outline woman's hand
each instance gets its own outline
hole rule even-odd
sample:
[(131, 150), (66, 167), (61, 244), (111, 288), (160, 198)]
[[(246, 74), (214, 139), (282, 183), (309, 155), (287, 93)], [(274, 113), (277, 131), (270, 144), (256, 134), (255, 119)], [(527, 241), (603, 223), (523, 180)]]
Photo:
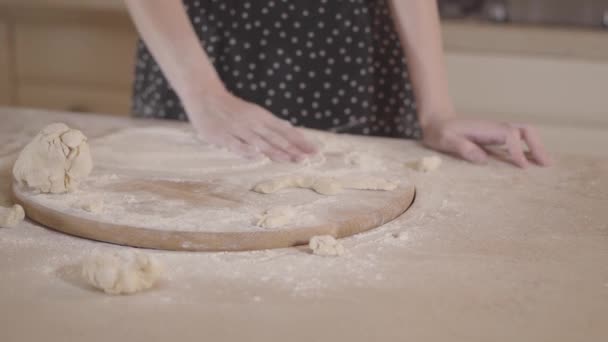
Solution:
[(524, 148), (524, 143), (528, 146), (531, 156), (539, 164), (545, 166), (551, 163), (535, 130), (529, 126), (494, 123), (489, 121), (480, 121), (456, 119), (449, 93), (443, 53), (439, 15), (437, 1), (407, 1), (391, 0), (389, 3), (406, 56), (419, 112), (419, 119), (423, 129), (423, 142), (426, 146), (444, 152), (454, 154), (475, 163), (484, 163), (489, 155), (483, 148), (487, 145), (506, 145), (512, 162), (521, 167), (526, 167), (528, 162)]
[(224, 86), (195, 33), (181, 1), (177, 0), (150, 1), (144, 0), (127, 0), (126, 4), (140, 34), (167, 78), (179, 96), (191, 121), (203, 140), (229, 149), (242, 155), (252, 157), (260, 152), (274, 160), (283, 161), (296, 161), (315, 151), (315, 146), (308, 142), (300, 132), (288, 123), (275, 117), (265, 109), (237, 98), (225, 90)]
[(279, 119), (263, 108), (258, 105), (245, 101), (225, 91), (218, 94), (198, 96), (196, 101), (188, 101), (187, 109), (189, 118), (201, 138), (206, 142), (225, 147), (234, 152), (246, 157), (253, 158), (261, 153), (276, 161), (299, 161), (316, 152), (316, 147), (304, 137), (302, 133), (287, 121)]
[(538, 133), (534, 128), (526, 125), (519, 125), (487, 121), (450, 118), (449, 119), (432, 121), (426, 124), (423, 129), (423, 144), (433, 149), (443, 152), (453, 154), (471, 162), (479, 164), (487, 162), (488, 154), (484, 147), (495, 145), (504, 145), (507, 150), (513, 164), (523, 168), (527, 167), (529, 164), (524, 145), (527, 145), (531, 159), (541, 166), (548, 166), (551, 162)]

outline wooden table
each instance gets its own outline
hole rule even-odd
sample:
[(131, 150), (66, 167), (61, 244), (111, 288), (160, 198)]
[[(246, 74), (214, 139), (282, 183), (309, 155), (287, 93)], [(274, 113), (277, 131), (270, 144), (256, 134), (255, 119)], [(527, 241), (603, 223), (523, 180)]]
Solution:
[[(105, 341), (118, 340), (141, 341), (171, 340), (182, 341), (273, 341), (332, 341), (605, 341), (608, 337), (608, 157), (608, 131), (544, 126), (539, 128), (556, 158), (556, 165), (548, 169), (532, 168), (524, 172), (496, 160), (481, 168), (446, 157), (443, 167), (435, 173), (413, 176), (421, 195), (404, 217), (383, 227), (345, 240), (347, 255), (339, 258), (323, 258), (310, 255), (306, 249), (287, 249), (265, 252), (219, 253), (154, 252), (168, 267), (167, 277), (157, 289), (130, 297), (109, 297), (86, 287), (79, 279), (78, 261), (92, 251), (119, 248), (57, 233), (27, 222), (13, 229), (0, 229), (0, 341)], [(59, 120), (98, 136), (129, 126), (155, 124), (124, 119), (0, 108), (0, 203), (6, 206), (11, 164), (17, 150), (45, 124)], [(393, 139), (346, 137), (364, 148), (407, 160), (432, 153), (413, 142)]]

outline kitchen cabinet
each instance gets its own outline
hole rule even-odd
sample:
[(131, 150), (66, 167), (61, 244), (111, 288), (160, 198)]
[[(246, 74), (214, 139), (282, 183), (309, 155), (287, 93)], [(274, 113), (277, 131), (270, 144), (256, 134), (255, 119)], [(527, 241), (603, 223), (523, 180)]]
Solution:
[(0, 0), (0, 19), (3, 24), (0, 28), (0, 58), (0, 69), (5, 68), (8, 72), (1, 72), (0, 90), (3, 90), (0, 104), (82, 112), (95, 112), (118, 115), (128, 115), (130, 111), (131, 88), (137, 35), (128, 15), (121, 7), (94, 2), (88, 3), (65, 1), (50, 1), (45, 3), (33, 1), (16, 2)]
[(42, 108), (83, 113), (100, 113), (114, 115), (128, 115), (130, 106), (130, 91), (125, 89), (120, 91), (95, 87), (84, 87), (56, 84), (52, 85), (36, 84), (24, 84), (19, 86), (17, 101), (22, 104), (27, 104), (27, 107)]
[(448, 51), (465, 52), (480, 54), (486, 54), (569, 58), (577, 60), (588, 60), (608, 62), (608, 31), (599, 29), (587, 29), (553, 26), (545, 27), (539, 26), (508, 24), (509, 23), (500, 24), (471, 20), (447, 20), (442, 23), (442, 32), (445, 46)]
[(82, 24), (77, 20), (56, 22), (51, 20), (43, 23), (16, 23), (15, 28), (15, 50), (17, 58), (16, 71), (18, 78), (26, 83), (38, 83), (48, 81), (54, 81), (67, 84), (84, 84), (90, 86), (110, 86), (125, 89), (130, 87), (131, 83), (132, 63), (134, 58), (136, 35), (131, 30), (121, 29), (116, 29), (114, 25), (95, 24)]

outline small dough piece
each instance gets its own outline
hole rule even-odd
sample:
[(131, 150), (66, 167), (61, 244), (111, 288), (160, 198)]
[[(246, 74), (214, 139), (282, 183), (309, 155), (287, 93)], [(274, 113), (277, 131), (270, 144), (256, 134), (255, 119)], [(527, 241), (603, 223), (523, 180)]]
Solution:
[(104, 203), (103, 198), (95, 198), (93, 199), (85, 200), (83, 204), (81, 205), (81, 209), (91, 213), (100, 213), (102, 212), (104, 207)]
[(343, 188), (342, 184), (337, 180), (333, 178), (320, 177), (318, 178), (314, 178), (312, 182), (312, 186), (310, 188), (316, 192), (323, 195), (334, 195), (342, 192)]
[(409, 167), (417, 171), (425, 173), (437, 170), (442, 163), (442, 159), (438, 156), (431, 156), (427, 157), (424, 157), (416, 161), (408, 163), (407, 164)]
[(115, 252), (108, 254), (94, 254), (85, 259), (82, 265), (82, 275), (85, 281), (96, 288), (103, 290), (105, 293), (115, 295), (136, 293), (151, 288), (157, 281), (160, 277), (163, 271), (163, 267), (161, 263), (151, 256), (138, 252), (133, 252), (121, 253)]
[(67, 125), (60, 123), (54, 123), (44, 128), (21, 152), (13, 168), (14, 179), (20, 184), (25, 184), (31, 188), (43, 193), (63, 193), (76, 190), (78, 186), (91, 172), (93, 165), (90, 151), (87, 139), (81, 131), (70, 129)]
[(0, 206), (0, 227), (9, 228), (14, 227), (24, 220), (25, 216), (25, 212), (22, 206), (16, 204), (10, 208)]
[(342, 244), (338, 241), (332, 236), (328, 235), (321, 235), (317, 236), (313, 236), (309, 241), (309, 247), (312, 251), (313, 254), (321, 256), (330, 256), (334, 257), (343, 255), (345, 253), (345, 249)]
[(310, 189), (320, 194), (329, 195), (337, 194), (342, 191), (342, 188), (336, 180), (330, 178), (307, 176), (288, 176), (268, 181), (264, 181), (257, 184), (253, 189), (255, 192), (267, 194), (276, 192), (288, 188), (299, 188)]
[(271, 229), (280, 227), (285, 225), (289, 223), (296, 215), (296, 211), (294, 207), (290, 206), (280, 206), (278, 207), (270, 208), (260, 217), (256, 224), (258, 226), (264, 228), (269, 228)]
[(310, 189), (320, 194), (327, 195), (334, 195), (342, 192), (345, 188), (349, 189), (364, 190), (382, 190), (384, 191), (396, 189), (398, 183), (375, 177), (351, 177), (340, 181), (334, 178), (328, 177), (300, 176), (289, 176), (261, 182), (254, 186), (253, 191), (266, 194), (276, 192), (288, 188), (299, 188)]

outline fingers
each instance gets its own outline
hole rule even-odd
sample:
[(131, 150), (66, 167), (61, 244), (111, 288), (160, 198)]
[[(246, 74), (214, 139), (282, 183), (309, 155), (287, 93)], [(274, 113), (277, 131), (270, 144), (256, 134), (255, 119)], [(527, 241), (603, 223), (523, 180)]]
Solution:
[(481, 147), (462, 134), (452, 132), (452, 133), (436, 131), (432, 132), (428, 132), (431, 134), (426, 134), (422, 142), (429, 147), (439, 151), (455, 155), (463, 159), (476, 164), (482, 164), (487, 162), (488, 155)]
[(274, 117), (271, 113), (256, 104), (250, 103), (234, 96), (230, 95), (219, 100), (201, 103), (196, 115), (192, 115), (191, 119), (203, 140), (226, 147), (237, 153), (248, 157), (255, 156), (256, 152), (261, 152), (273, 160), (280, 161), (297, 161), (305, 158), (307, 154), (315, 152), (316, 148), (296, 129), (287, 122)]
[(248, 159), (254, 159), (260, 156), (259, 152), (255, 146), (249, 144), (242, 141), (237, 137), (232, 136), (228, 136), (222, 139), (221, 144), (227, 148), (231, 151)]
[(301, 151), (307, 154), (313, 154), (317, 152), (318, 148), (303, 135), (300, 131), (292, 126), (288, 121), (277, 119), (275, 124), (271, 124), (271, 128), (276, 132), (282, 135), (291, 144)]
[(253, 129), (256, 134), (263, 139), (268, 143), (274, 148), (279, 150), (287, 154), (291, 161), (296, 161), (302, 158), (304, 158), (305, 154), (304, 152), (300, 150), (278, 132), (264, 126), (258, 126)]
[(306, 139), (302, 133), (295, 128), (287, 121), (277, 118), (271, 113), (260, 107), (258, 107), (261, 120), (257, 122), (250, 129), (269, 144), (273, 148), (280, 151), (288, 156), (288, 161), (300, 161), (306, 158), (308, 154), (316, 152), (316, 147)]
[(287, 162), (292, 160), (291, 156), (280, 148), (274, 146), (269, 143), (262, 137), (251, 130), (242, 130), (235, 132), (235, 136), (236, 136), (245, 143), (251, 145), (258, 151), (262, 153), (267, 156), (274, 161), (278, 161)]
[(487, 153), (481, 148), (476, 144), (462, 136), (455, 136), (448, 140), (451, 147), (452, 145), (452, 150), (447, 152), (455, 153), (455, 154), (468, 161), (477, 164), (482, 164), (487, 162)]
[(526, 156), (524, 142), (534, 151), (533, 158), (540, 158), (544, 161), (545, 153), (538, 137), (529, 127), (519, 126), (506, 123), (502, 124), (490, 122), (477, 122), (477, 121), (465, 127), (465, 134), (476, 143), (483, 145), (504, 145), (513, 164), (521, 168), (525, 168), (530, 165)]
[(523, 125), (517, 125), (521, 133), (522, 138), (526, 143), (533, 158), (539, 165), (544, 166), (548, 166), (551, 164), (551, 160), (544, 146), (541, 141), (540, 137), (537, 131), (533, 128), (529, 126)]
[(525, 169), (528, 165), (528, 161), (525, 155), (523, 146), (521, 133), (519, 129), (514, 127), (505, 127), (505, 144), (510, 156), (513, 163), (518, 166)]

